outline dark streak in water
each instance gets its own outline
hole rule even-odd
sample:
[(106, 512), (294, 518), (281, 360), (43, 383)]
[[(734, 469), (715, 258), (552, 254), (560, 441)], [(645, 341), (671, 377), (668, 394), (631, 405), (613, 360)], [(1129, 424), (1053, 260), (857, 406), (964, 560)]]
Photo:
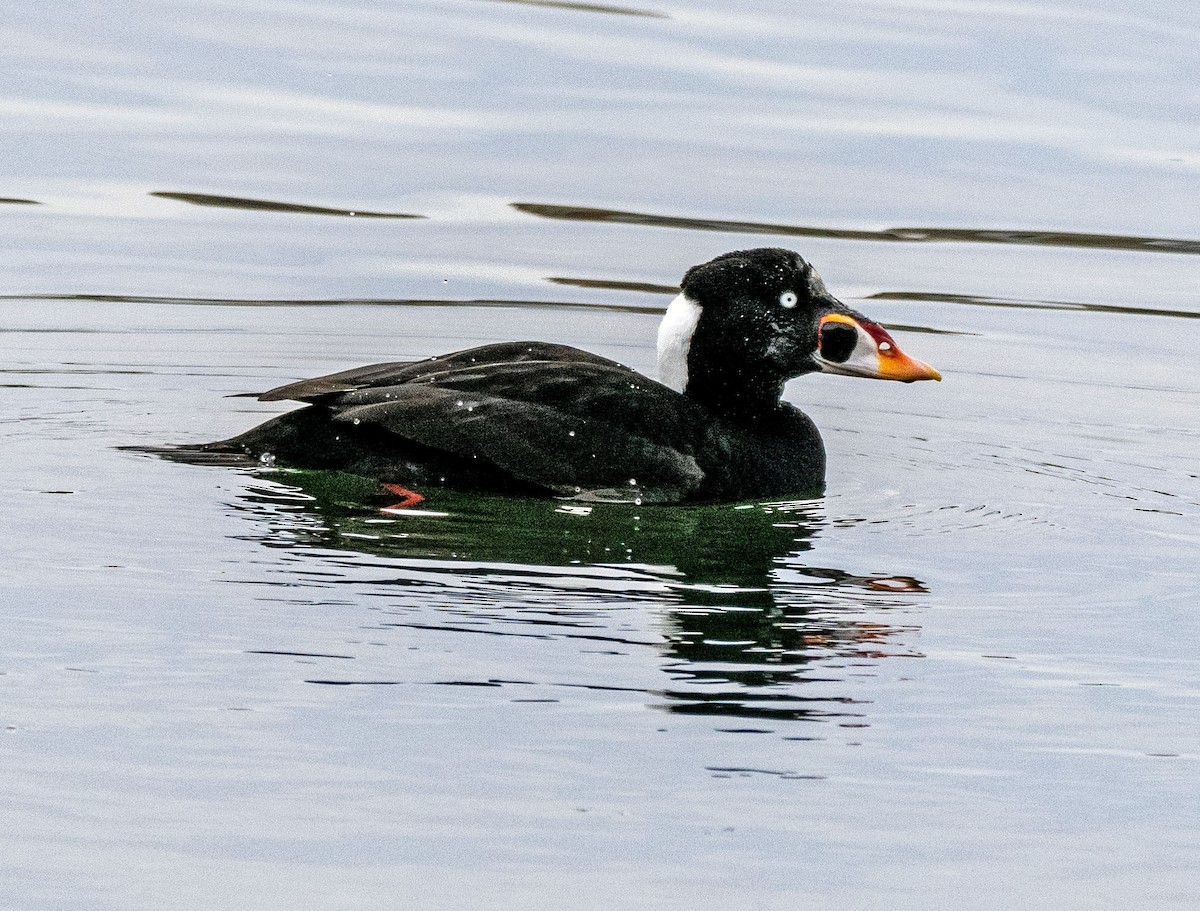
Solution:
[(956, 330), (940, 329), (931, 327), (887, 322), (885, 327), (891, 331), (906, 332), (921, 334), (958, 336), (978, 336), (978, 333), (960, 330)]
[(711, 766), (705, 766), (707, 771), (729, 775), (737, 774), (742, 776), (755, 775), (765, 775), (787, 780), (825, 780), (827, 776), (810, 774), (800, 774), (793, 772), (759, 768), (730, 766), (731, 767)]
[(665, 285), (632, 281), (562, 277), (551, 276), (545, 280), (555, 284), (592, 289), (631, 291), (659, 294), (677, 294), (680, 289), (678, 285)]
[(20, 328), (16, 329), (0, 328), (0, 334), (27, 334), (50, 335), (60, 334), (83, 335), (123, 334), (136, 332), (140, 335), (150, 334), (139, 326), (138, 328), (121, 330), (81, 328)]
[(308, 653), (291, 651), (275, 650), (246, 650), (247, 654), (271, 655), (297, 657), (320, 658), (327, 658), (347, 660), (354, 660), (354, 656), (350, 655), (331, 654), (321, 653)]
[(427, 216), (405, 213), (389, 213), (342, 209), (218, 195), (178, 192), (155, 191), (148, 194), (154, 197), (178, 201), (200, 206), (297, 214), (308, 214), (368, 218), (397, 219), (419, 219)]
[(0, 198), (0, 204), (27, 205), (41, 205), (38, 201), (20, 198)]
[(798, 696), (794, 694), (758, 693), (746, 690), (712, 692), (676, 689), (664, 691), (665, 702), (651, 707), (677, 714), (736, 718), (742, 720), (753, 719), (763, 721), (829, 720), (839, 718), (861, 718), (861, 714), (851, 711), (833, 711), (829, 706), (845, 705), (850, 706), (858, 704), (858, 700), (848, 697)]
[(772, 734), (776, 732), (772, 729), (762, 728), (738, 727), (740, 728), (714, 728), (715, 732), (722, 733), (747, 734)]
[(1147, 308), (1074, 302), (1012, 299), (961, 294), (926, 292), (880, 292), (864, 298), (876, 300), (913, 301), (962, 304), (991, 307), (1044, 310), (1093, 312), (1128, 315), (1155, 316), (1190, 319), (1200, 319), (1200, 311), (1185, 311), (1156, 308)]
[(0, 368), (0, 374), (35, 375), (129, 375), (137, 376), (153, 374), (151, 370), (117, 368), (109, 369), (90, 369), (71, 367), (61, 368)]
[(199, 298), (105, 294), (76, 294), (44, 293), (38, 294), (0, 295), (1, 300), (55, 301), (73, 301), (105, 303), (126, 303), (201, 306), (264, 307), (403, 306), (505, 308), (598, 311), (661, 315), (664, 308), (660, 306), (640, 306), (636, 305), (505, 299), (389, 299), (367, 298), (297, 299), (253, 299)]
[(559, 220), (614, 223), (748, 234), (762, 234), (830, 239), (900, 242), (957, 242), (1026, 245), (1193, 254), (1200, 254), (1200, 240), (1146, 237), (1057, 231), (914, 227), (899, 227), (876, 230), (824, 228), (820, 227), (669, 216), (577, 206), (516, 202), (511, 207), (528, 214)]
[(557, 634), (545, 633), (514, 632), (488, 628), (475, 628), (459, 626), (435, 624), (424, 624), (412, 622), (385, 622), (380, 624), (380, 628), (389, 628), (396, 627), (440, 632), (469, 633), (493, 636), (535, 639), (561, 639), (598, 641), (626, 645), (656, 647), (661, 643), (629, 639), (606, 635), (557, 632)]
[(600, 13), (663, 19), (670, 18), (666, 14), (661, 12), (613, 5), (572, 2), (568, 0), (488, 0), (488, 2), (498, 2), (548, 8), (576, 11)]
[(638, 687), (596, 684), (592, 683), (558, 683), (553, 685), (569, 688), (579, 688), (599, 692), (614, 692), (631, 693), (651, 695), (664, 695), (659, 691)]

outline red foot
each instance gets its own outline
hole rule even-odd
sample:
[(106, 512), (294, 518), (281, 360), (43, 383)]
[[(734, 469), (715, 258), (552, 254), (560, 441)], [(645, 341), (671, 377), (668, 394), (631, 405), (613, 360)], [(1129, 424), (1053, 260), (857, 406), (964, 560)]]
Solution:
[(408, 509), (424, 501), (424, 496), (398, 484), (390, 484), (386, 483), (382, 485), (384, 489), (391, 493), (401, 497), (400, 501), (384, 508), (387, 510)]

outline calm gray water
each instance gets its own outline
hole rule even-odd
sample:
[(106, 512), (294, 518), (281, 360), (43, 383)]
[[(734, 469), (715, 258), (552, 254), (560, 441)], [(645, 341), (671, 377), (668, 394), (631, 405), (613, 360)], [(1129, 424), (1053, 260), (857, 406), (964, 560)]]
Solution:
[[(738, 8), (715, 0), (591, 4), (536, 0), (16, 2), (0, 22), (0, 234), (5, 264), (0, 303), (0, 630), (0, 906), (27, 909), (962, 909), (1193, 909), (1200, 884), (1200, 456), (1200, 18), (1188, 0), (754, 2)], [(347, 478), (178, 466), (116, 448), (227, 437), (281, 408), (224, 396), (347, 367), (526, 337), (573, 343), (652, 372), (655, 323), (684, 269), (724, 251), (758, 245), (791, 245), (817, 265), (833, 293), (891, 327), (905, 349), (943, 370), (944, 383), (903, 386), (819, 375), (788, 387), (825, 433), (830, 493), (819, 501), (681, 510), (444, 496), (407, 515), (382, 514), (372, 488)]]

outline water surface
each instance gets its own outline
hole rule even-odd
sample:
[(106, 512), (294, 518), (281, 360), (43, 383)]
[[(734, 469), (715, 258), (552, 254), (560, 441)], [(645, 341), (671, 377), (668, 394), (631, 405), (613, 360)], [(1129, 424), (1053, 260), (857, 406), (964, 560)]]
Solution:
[[(0, 762), (5, 770), (0, 900), (11, 907), (180, 908), (696, 908), (1191, 908), (1199, 885), (1197, 696), (1200, 384), (1196, 374), (1199, 30), (1190, 4), (905, 2), (592, 4), (557, 2), (137, 3), (14, 4), (6, 17), (0, 236), (8, 255), (0, 303), (3, 558)], [(346, 477), (177, 465), (118, 448), (227, 437), (286, 407), (224, 397), (351, 366), (524, 337), (571, 343), (652, 372), (654, 327), (686, 268), (726, 251), (764, 244), (799, 248), (843, 300), (894, 328), (902, 347), (941, 369), (945, 383), (905, 386), (818, 375), (794, 382), (786, 394), (820, 425), (830, 454), (829, 493), (822, 500), (677, 509), (441, 495), (406, 513), (390, 512), (373, 485)]]

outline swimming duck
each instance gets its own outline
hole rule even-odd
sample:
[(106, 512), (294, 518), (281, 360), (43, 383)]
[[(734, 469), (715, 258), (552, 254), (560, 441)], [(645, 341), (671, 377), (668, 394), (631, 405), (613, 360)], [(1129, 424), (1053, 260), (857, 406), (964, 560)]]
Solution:
[(832, 297), (810, 263), (788, 249), (766, 248), (727, 253), (688, 270), (662, 321), (657, 343), (660, 378), (658, 382), (611, 360), (572, 347), (540, 342), (505, 342), (421, 360), (382, 363), (289, 384), (257, 395), (258, 400), (308, 403), (230, 439), (197, 447), (207, 453), (236, 453), (264, 463), (314, 469), (334, 469), (377, 478), (411, 505), (422, 498), (420, 490), (438, 486), (516, 494), (654, 503), (734, 501), (820, 494), (824, 488), (825, 454), (819, 431), (805, 413), (780, 399), (787, 380), (814, 371), (908, 382), (941, 378), (935, 369), (904, 354), (886, 330)]

